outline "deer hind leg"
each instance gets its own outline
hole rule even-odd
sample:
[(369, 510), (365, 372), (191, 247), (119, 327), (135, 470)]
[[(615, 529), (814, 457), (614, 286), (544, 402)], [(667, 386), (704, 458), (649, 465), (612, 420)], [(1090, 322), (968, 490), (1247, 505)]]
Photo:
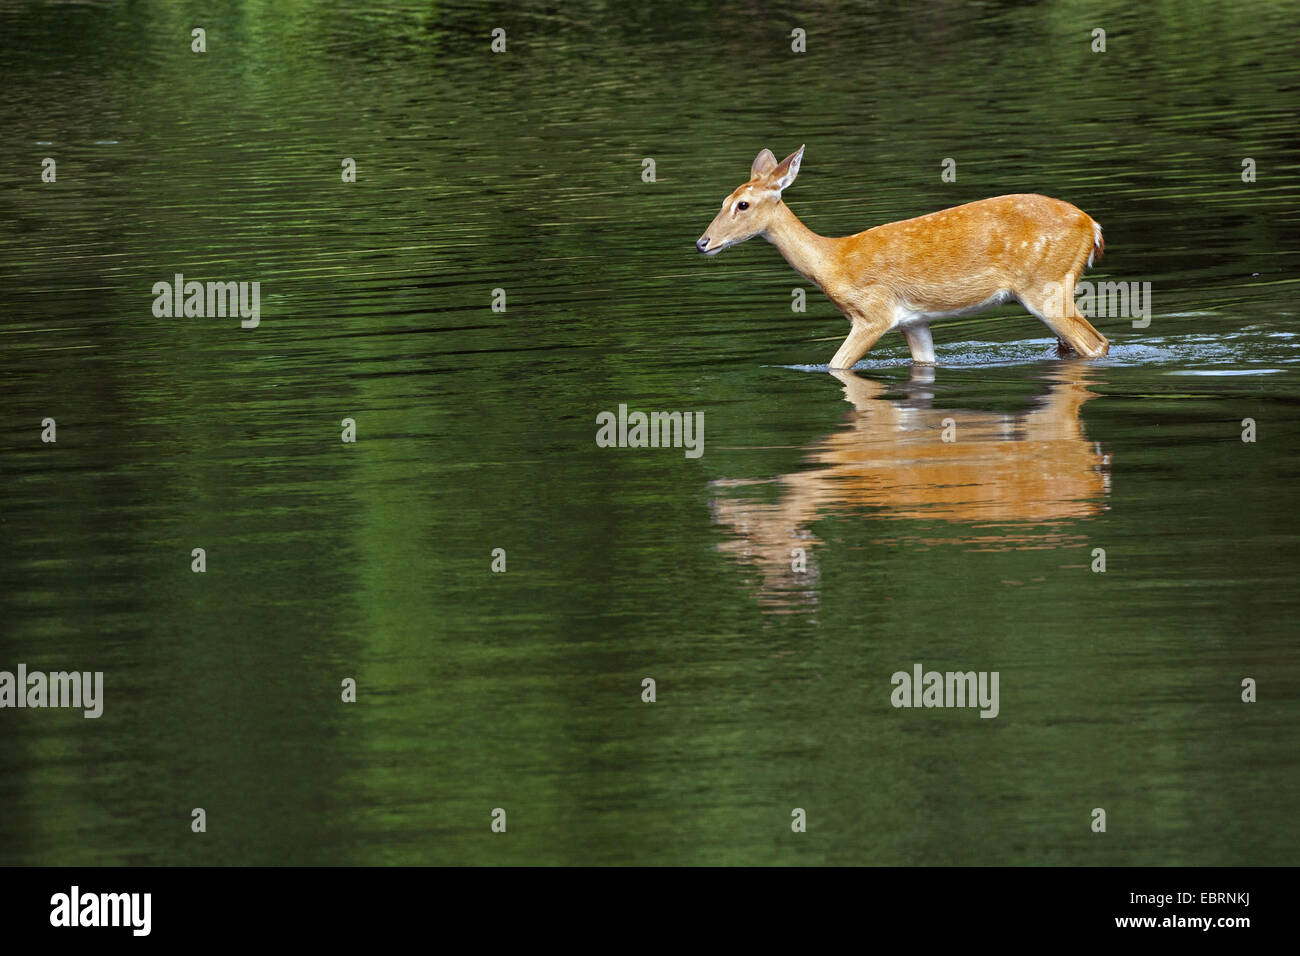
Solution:
[(1109, 349), (1109, 341), (1096, 330), (1078, 310), (1072, 296), (1076, 279), (1074, 273), (1068, 273), (1060, 283), (1052, 283), (1043, 288), (1022, 292), (1017, 297), (1024, 307), (1051, 328), (1058, 338), (1058, 351), (1063, 353), (1074, 352), (1090, 358), (1105, 356)]
[(932, 339), (929, 324), (924, 322), (915, 322), (899, 328), (906, 340), (914, 363), (925, 365), (935, 365), (935, 359)]

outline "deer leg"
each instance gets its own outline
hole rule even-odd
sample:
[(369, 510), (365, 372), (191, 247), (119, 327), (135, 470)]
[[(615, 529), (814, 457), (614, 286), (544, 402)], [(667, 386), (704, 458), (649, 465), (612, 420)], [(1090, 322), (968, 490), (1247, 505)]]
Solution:
[(1092, 359), (1106, 355), (1109, 350), (1109, 342), (1079, 311), (1072, 301), (1068, 305), (1066, 317), (1057, 321), (1059, 325), (1050, 323), (1059, 337), (1058, 347), (1061, 341), (1074, 352)]
[(1074, 290), (1074, 274), (1068, 274), (1063, 282), (1038, 293), (1017, 296), (1027, 309), (1052, 329), (1058, 339), (1058, 351), (1068, 355), (1067, 349), (1090, 358), (1095, 358), (1106, 355), (1109, 349), (1109, 342), (1078, 310), (1072, 298), (1061, 294), (1060, 289)]
[(918, 364), (929, 365), (935, 364), (935, 359), (931, 334), (929, 324), (922, 322), (917, 322), (900, 328), (908, 344), (913, 362)]
[(870, 350), (883, 334), (887, 326), (883, 323), (852, 317), (850, 332), (830, 362), (830, 369), (849, 369)]

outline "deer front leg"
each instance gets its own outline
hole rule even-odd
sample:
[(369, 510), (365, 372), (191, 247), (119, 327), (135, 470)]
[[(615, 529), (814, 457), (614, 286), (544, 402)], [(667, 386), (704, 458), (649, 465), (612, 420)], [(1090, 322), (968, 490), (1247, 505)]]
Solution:
[(856, 362), (861, 359), (888, 329), (890, 324), (882, 308), (874, 308), (850, 315), (851, 331), (830, 362), (831, 369), (851, 369)]

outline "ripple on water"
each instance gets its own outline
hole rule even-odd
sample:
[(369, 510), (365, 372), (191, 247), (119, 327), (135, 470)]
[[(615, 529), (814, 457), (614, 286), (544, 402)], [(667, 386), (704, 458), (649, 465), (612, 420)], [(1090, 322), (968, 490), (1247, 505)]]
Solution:
[[(1112, 342), (1109, 355), (1093, 361), (1101, 367), (1146, 367), (1166, 365), (1235, 365), (1256, 362), (1274, 365), (1300, 362), (1300, 350), (1282, 342), (1265, 343), (1260, 336), (1244, 332), (1223, 335), (1199, 334), (1154, 338), (1139, 342)], [(1059, 360), (1054, 337), (1009, 342), (973, 341), (952, 343), (936, 349), (937, 366), (951, 368), (986, 367), (991, 368), (1021, 365)], [(904, 352), (864, 359), (853, 366), (854, 370), (874, 370), (905, 367), (911, 364), (911, 358)], [(1167, 374), (1208, 375), (1244, 375), (1271, 374), (1285, 371), (1278, 368), (1238, 368), (1199, 370), (1184, 368)], [(799, 371), (824, 372), (829, 370), (829, 364), (778, 366)]]
[(1207, 376), (1242, 376), (1271, 374), (1283, 372), (1283, 369), (1271, 368), (1248, 369), (1176, 370), (1164, 373), (1168, 375)]

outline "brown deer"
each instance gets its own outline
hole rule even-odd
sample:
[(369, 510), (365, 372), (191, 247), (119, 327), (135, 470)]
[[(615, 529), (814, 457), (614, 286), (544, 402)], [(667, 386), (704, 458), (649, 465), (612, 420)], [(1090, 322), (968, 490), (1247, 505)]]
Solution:
[(808, 229), (783, 202), (783, 193), (796, 179), (804, 151), (803, 146), (778, 164), (772, 151), (763, 148), (752, 164), (750, 179), (732, 191), (696, 246), (710, 256), (759, 234), (772, 243), (795, 270), (819, 287), (851, 322), (851, 331), (829, 364), (836, 369), (850, 369), (884, 333), (896, 328), (905, 336), (914, 362), (934, 364), (930, 320), (982, 311), (1014, 298), (1055, 332), (1061, 350), (1092, 358), (1107, 354), (1109, 343), (1076, 309), (1073, 288), (1085, 266), (1091, 266), (1104, 250), (1100, 224), (1071, 204), (1041, 195), (1018, 194), (995, 197), (880, 226), (842, 238), (823, 237)]

